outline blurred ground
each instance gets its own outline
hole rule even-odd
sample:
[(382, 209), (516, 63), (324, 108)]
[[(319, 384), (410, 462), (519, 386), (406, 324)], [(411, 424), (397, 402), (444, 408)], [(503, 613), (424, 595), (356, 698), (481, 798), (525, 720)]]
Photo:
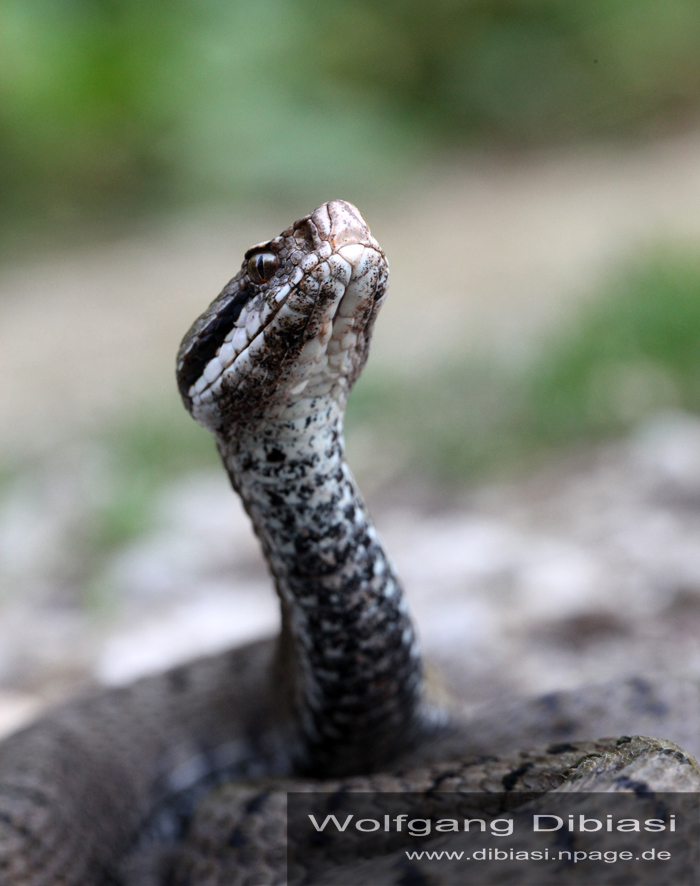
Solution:
[[(291, 221), (271, 213), (249, 217), (194, 217), (123, 241), (0, 269), (0, 454), (7, 463), (38, 456), (6, 481), (0, 509), (0, 729), (11, 728), (42, 705), (94, 679), (118, 683), (206, 651), (274, 631), (277, 608), (254, 541), (221, 470), (189, 472), (155, 491), (145, 531), (113, 547), (94, 569), (86, 540), (99, 509), (120, 479), (90, 433), (126, 418), (134, 408), (177, 407), (173, 378), (174, 353), (185, 329), (236, 270), (243, 250)], [(634, 671), (696, 673), (700, 668), (700, 643), (694, 639), (700, 614), (700, 427), (694, 418), (673, 414), (645, 423), (628, 441), (555, 457), (534, 476), (464, 492), (447, 501), (418, 488), (383, 488), (370, 497), (378, 522), (405, 580), (428, 651), (440, 657), (452, 681), (470, 701), (535, 692)], [(522, 360), (544, 329), (554, 326), (619, 256), (662, 238), (695, 240), (700, 232), (700, 132), (635, 148), (563, 149), (516, 160), (478, 160), (426, 178), (391, 204), (361, 206), (392, 263), (392, 292), (376, 332), (370, 371), (392, 367), (410, 379), (456, 351), (496, 351), (505, 362)]]

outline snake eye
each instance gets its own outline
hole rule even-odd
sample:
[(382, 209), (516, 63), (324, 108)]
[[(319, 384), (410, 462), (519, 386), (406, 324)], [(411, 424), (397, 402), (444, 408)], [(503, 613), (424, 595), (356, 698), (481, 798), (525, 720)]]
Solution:
[(274, 275), (279, 265), (279, 260), (277, 256), (270, 252), (262, 252), (253, 255), (248, 258), (247, 265), (247, 272), (252, 282), (256, 284), (262, 284), (270, 280)]

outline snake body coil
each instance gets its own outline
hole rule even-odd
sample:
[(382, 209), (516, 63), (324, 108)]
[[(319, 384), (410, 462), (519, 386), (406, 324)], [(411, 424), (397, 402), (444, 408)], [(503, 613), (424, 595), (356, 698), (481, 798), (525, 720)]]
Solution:
[[(643, 732), (694, 742), (700, 717), (700, 694), (695, 682), (656, 685), (635, 680), (541, 699), (467, 719), (455, 705), (448, 713), (431, 702), (414, 633), (398, 578), (369, 518), (344, 457), (342, 423), (348, 395), (367, 358), (373, 325), (386, 293), (389, 266), (358, 210), (341, 200), (320, 207), (275, 238), (247, 251), (241, 270), (187, 333), (178, 355), (178, 385), (187, 409), (215, 436), (224, 465), (254, 525), (282, 604), (281, 637), (191, 663), (125, 688), (106, 691), (60, 706), (0, 745), (0, 886), (97, 886), (165, 883), (192, 886), (280, 883), (279, 840), (283, 811), (268, 789), (252, 787), (246, 778), (274, 777), (280, 789), (311, 784), (286, 778), (324, 777), (323, 791), (367, 789), (433, 791), (445, 780), (444, 760), (461, 760), (448, 768), (451, 789), (492, 790), (614, 789), (625, 781), (683, 790), (700, 785), (697, 763), (667, 741), (638, 738), (571, 744), (589, 735)], [(224, 781), (233, 785), (202, 800), (211, 787)], [(555, 742), (551, 747), (528, 753), (516, 749)], [(393, 775), (370, 775), (391, 762)]]

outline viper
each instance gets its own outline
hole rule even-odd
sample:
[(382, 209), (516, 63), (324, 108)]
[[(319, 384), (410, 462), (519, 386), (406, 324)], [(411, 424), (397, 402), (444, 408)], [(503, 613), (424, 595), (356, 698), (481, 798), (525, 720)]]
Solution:
[[(96, 886), (116, 883), (221, 886), (284, 883), (284, 795), (288, 790), (318, 790), (336, 797), (357, 790), (433, 792), (440, 789), (501, 791), (626, 790), (632, 784), (654, 790), (699, 790), (700, 772), (694, 758), (671, 741), (697, 748), (700, 696), (696, 682), (627, 680), (467, 714), (428, 673), (398, 576), (369, 515), (344, 455), (343, 418), (348, 396), (367, 359), (374, 324), (387, 293), (389, 272), (386, 257), (356, 207), (339, 199), (322, 205), (274, 238), (247, 250), (240, 270), (186, 334), (177, 357), (177, 382), (186, 409), (213, 434), (225, 469), (252, 522), (281, 603), (281, 635), (178, 667), (123, 688), (99, 691), (59, 706), (0, 744), (0, 883), (9, 886)], [(416, 269), (426, 280), (426, 311), (442, 257), (416, 255)]]

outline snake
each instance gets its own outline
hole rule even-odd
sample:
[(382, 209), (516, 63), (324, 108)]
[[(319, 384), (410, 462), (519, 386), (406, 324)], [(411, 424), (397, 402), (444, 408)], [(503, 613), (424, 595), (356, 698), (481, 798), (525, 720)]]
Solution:
[[(413, 791), (428, 796), (441, 789), (518, 793), (567, 791), (700, 790), (700, 770), (692, 754), (699, 747), (700, 689), (696, 681), (632, 677), (471, 711), (449, 695), (423, 656), (399, 577), (370, 516), (345, 457), (343, 422), (348, 397), (367, 360), (373, 327), (388, 290), (389, 262), (359, 211), (347, 201), (333, 199), (245, 253), (241, 268), (185, 335), (177, 356), (177, 381), (183, 403), (194, 419), (213, 434), (223, 465), (252, 522), (281, 605), (280, 635), (190, 662), (123, 687), (94, 690), (60, 704), (0, 743), (0, 885), (5, 886), (274, 886), (285, 882), (283, 857), (285, 792), (318, 790), (336, 798), (352, 791)], [(417, 273), (426, 275), (426, 311), (445, 256), (423, 256), (416, 250)], [(440, 881), (400, 878), (395, 883)]]

